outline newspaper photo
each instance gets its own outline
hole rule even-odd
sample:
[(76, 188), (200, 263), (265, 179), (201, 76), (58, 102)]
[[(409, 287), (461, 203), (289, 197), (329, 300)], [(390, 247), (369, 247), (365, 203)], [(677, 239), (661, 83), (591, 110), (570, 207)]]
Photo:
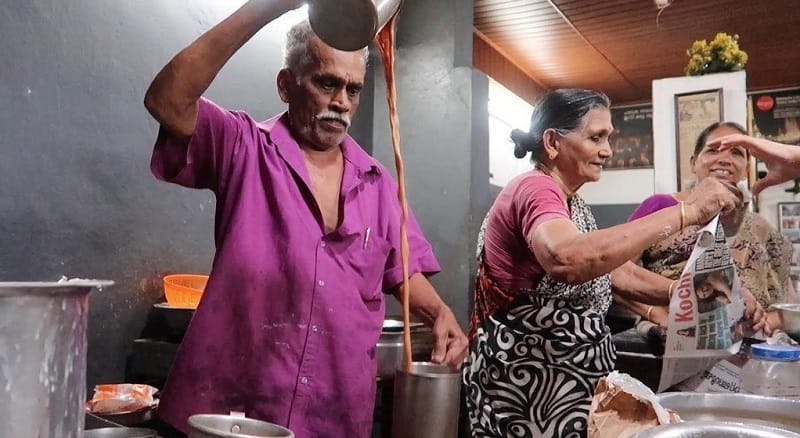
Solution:
[(662, 371), (657, 392), (662, 392), (692, 377), (696, 382), (690, 390), (697, 391), (700, 384), (708, 391), (738, 392), (739, 381), (738, 366), (727, 366), (728, 359), (738, 353), (743, 331), (744, 304), (741, 293), (741, 284), (737, 275), (718, 216), (699, 231), (697, 241), (670, 301), (667, 333)]

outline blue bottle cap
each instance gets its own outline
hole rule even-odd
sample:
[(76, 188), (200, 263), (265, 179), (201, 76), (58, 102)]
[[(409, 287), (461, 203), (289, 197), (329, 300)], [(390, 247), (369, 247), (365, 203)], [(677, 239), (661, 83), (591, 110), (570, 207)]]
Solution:
[(797, 347), (785, 345), (769, 345), (765, 343), (755, 344), (751, 346), (751, 355), (753, 358), (774, 360), (780, 360), (789, 361), (800, 360), (800, 347)]

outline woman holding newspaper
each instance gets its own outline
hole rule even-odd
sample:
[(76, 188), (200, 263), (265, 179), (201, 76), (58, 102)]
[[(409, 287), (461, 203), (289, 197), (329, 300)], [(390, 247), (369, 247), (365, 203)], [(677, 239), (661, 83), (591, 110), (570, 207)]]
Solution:
[(472, 437), (543, 436), (586, 436), (589, 405), (597, 379), (613, 369), (616, 355), (604, 317), (611, 300), (612, 283), (617, 294), (653, 304), (667, 304), (672, 282), (628, 261), (656, 242), (688, 226), (705, 223), (722, 211), (733, 211), (739, 201), (736, 189), (722, 180), (709, 178), (699, 184), (699, 189), (679, 203), (632, 222), (598, 231), (592, 213), (576, 192), (583, 184), (600, 179), (604, 162), (612, 155), (608, 139), (613, 129), (606, 95), (590, 90), (561, 89), (547, 93), (534, 108), (529, 132), (512, 131), (516, 156), (521, 159), (530, 151), (536, 168), (515, 178), (501, 191), (485, 219), (478, 241), (478, 268), (470, 337), (470, 352), (463, 372)]
[[(740, 207), (720, 217), (736, 271), (742, 283), (745, 302), (751, 307), (756, 306), (758, 312), (773, 303), (795, 300), (795, 294), (789, 275), (789, 263), (791, 255), (791, 244), (762, 217), (746, 209), (749, 196), (745, 196), (745, 201)], [(697, 140), (691, 160), (692, 168), (699, 184), (708, 179), (715, 179), (734, 184), (745, 179), (748, 158), (747, 149), (737, 145), (721, 150), (718, 139), (744, 134), (744, 129), (736, 123), (724, 122), (710, 125), (702, 131)], [(677, 279), (681, 274), (697, 240), (699, 227), (692, 226), (675, 233), (667, 238), (655, 243), (640, 254), (642, 266), (670, 279)], [(657, 194), (644, 201), (631, 215), (630, 220), (637, 220), (684, 201), (700, 188), (695, 188), (672, 194)], [(640, 315), (643, 319), (639, 327), (641, 332), (648, 332), (649, 322), (663, 326), (667, 324), (668, 308), (627, 300), (623, 297), (615, 297), (616, 301)], [(755, 329), (763, 327), (770, 332), (779, 325), (779, 318), (774, 313), (767, 317), (766, 326), (762, 323), (755, 325)]]

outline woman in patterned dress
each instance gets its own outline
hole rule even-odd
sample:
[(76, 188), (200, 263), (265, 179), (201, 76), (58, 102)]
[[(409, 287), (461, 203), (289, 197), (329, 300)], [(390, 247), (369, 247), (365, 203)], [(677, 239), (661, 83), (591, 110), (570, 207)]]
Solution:
[[(774, 303), (798, 301), (790, 278), (789, 269), (792, 248), (789, 241), (779, 233), (761, 216), (748, 210), (744, 204), (721, 218), (728, 240), (735, 269), (745, 289), (754, 295), (759, 304), (765, 308)], [(744, 128), (733, 122), (717, 122), (705, 128), (698, 137), (691, 160), (692, 170), (698, 182), (709, 177), (725, 180), (734, 184), (746, 177), (748, 157), (745, 147), (736, 145), (723, 151), (713, 143), (716, 139), (735, 134), (745, 134)], [(671, 279), (679, 278), (696, 242), (698, 227), (692, 226), (676, 233), (644, 250), (640, 260), (643, 267)], [(640, 332), (645, 333), (652, 323), (663, 326), (667, 321), (668, 307), (648, 305), (618, 297), (616, 301), (643, 317)], [(691, 188), (674, 194), (657, 194), (648, 198), (634, 211), (629, 220), (641, 218), (686, 199), (695, 190)], [(769, 312), (767, 318), (767, 332), (780, 327), (780, 319), (776, 312)], [(633, 261), (639, 261), (639, 255)]]
[(470, 351), (463, 372), (472, 437), (585, 437), (589, 405), (597, 379), (613, 369), (616, 355), (604, 317), (611, 300), (611, 284), (623, 296), (652, 304), (667, 304), (671, 282), (628, 261), (646, 248), (685, 226), (706, 222), (722, 210), (732, 210), (739, 200), (732, 189), (716, 179), (708, 179), (686, 202), (662, 210), (637, 221), (598, 231), (590, 210), (575, 192), (585, 183), (600, 179), (603, 163), (612, 155), (608, 139), (613, 129), (606, 95), (590, 90), (562, 89), (547, 93), (534, 108), (529, 132), (512, 131), (516, 157), (521, 158), (531, 151), (536, 167), (512, 180), (498, 196), (484, 221), (478, 244), (478, 269), (470, 336)]

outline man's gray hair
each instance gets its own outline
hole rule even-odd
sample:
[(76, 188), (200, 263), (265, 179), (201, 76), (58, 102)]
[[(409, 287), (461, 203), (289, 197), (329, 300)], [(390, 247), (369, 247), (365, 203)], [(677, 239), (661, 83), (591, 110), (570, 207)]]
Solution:
[[(296, 76), (302, 75), (314, 62), (314, 56), (309, 49), (309, 44), (314, 33), (307, 19), (296, 24), (287, 32), (286, 43), (284, 49), (284, 63), (283, 68), (289, 69)], [(365, 66), (367, 62), (369, 54), (368, 47), (366, 47), (362, 49)]]

